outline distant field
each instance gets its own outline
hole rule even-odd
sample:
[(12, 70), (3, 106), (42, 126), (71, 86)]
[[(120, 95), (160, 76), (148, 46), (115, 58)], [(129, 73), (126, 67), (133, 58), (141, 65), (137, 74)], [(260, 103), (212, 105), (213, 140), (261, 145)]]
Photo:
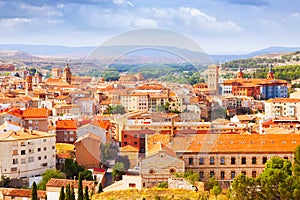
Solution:
[[(201, 194), (203, 193), (188, 190), (176, 189), (177, 190), (169, 189), (162, 189), (154, 188), (154, 189), (132, 190), (114, 191), (110, 192), (106, 192), (99, 194), (95, 194), (92, 199), (93, 200), (141, 200), (144, 198), (147, 200), (196, 200), (201, 199)], [(227, 199), (226, 195), (220, 195), (218, 196), (218, 200), (225, 200)], [(215, 198), (214, 196), (210, 196), (208, 200), (214, 200)]]

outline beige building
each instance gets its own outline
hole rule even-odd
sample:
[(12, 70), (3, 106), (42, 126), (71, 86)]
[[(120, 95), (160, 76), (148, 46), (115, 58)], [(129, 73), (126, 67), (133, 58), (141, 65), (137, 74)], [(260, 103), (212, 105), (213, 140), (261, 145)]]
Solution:
[(148, 110), (148, 94), (146, 93), (135, 93), (133, 94), (124, 94), (120, 96), (120, 101), (121, 103), (125, 108), (128, 111), (144, 110)]
[(120, 156), (127, 156), (130, 162), (130, 169), (132, 169), (136, 166), (138, 165), (138, 161), (139, 149), (130, 145), (126, 145), (128, 146), (121, 147), (119, 153)]
[(79, 105), (75, 104), (58, 104), (54, 106), (52, 110), (53, 112), (53, 116), (60, 116), (64, 114), (65, 114), (69, 113), (67, 114), (80, 115), (81, 113), (81, 109)]
[(300, 143), (300, 135), (296, 134), (258, 134), (250, 135), (228, 134), (200, 134), (183, 137), (175, 137), (171, 144), (178, 157), (185, 162), (185, 170), (194, 170), (198, 172), (202, 181), (205, 181), (214, 176), (226, 186), (228, 186), (233, 179), (241, 173), (251, 177), (257, 177), (264, 170), (265, 164), (271, 157), (277, 156), (286, 159), (293, 160), (293, 152)]
[(209, 66), (208, 67), (208, 78), (207, 83), (208, 89), (212, 91), (216, 91), (216, 92), (218, 91), (219, 77), (219, 69), (220, 67), (216, 65), (211, 65)]
[(1, 177), (3, 175), (12, 179), (16, 178), (31, 177), (41, 175), (44, 171), (48, 169), (55, 168), (55, 158), (56, 154), (55, 145), (56, 140), (55, 138), (55, 134), (51, 134), (46, 132), (35, 131), (33, 130), (23, 129), (19, 131), (11, 131), (4, 133), (0, 135), (0, 169), (1, 169), (0, 173)]
[(289, 117), (299, 120), (300, 118), (300, 99), (286, 98), (274, 98), (276, 99), (271, 99), (266, 101), (265, 104), (265, 117), (268, 118), (274, 118)]
[(147, 157), (141, 160), (140, 165), (140, 175), (142, 176), (144, 184), (144, 187), (151, 187), (156, 186), (160, 183), (166, 181), (168, 181), (168, 178), (171, 178), (174, 173), (179, 172), (184, 172), (185, 168), (185, 164), (184, 161), (178, 158), (174, 151), (161, 143), (156, 143), (158, 144), (154, 144), (148, 149), (147, 153)]
[(133, 189), (137, 189), (141, 190), (144, 185), (144, 184), (143, 180), (141, 176), (137, 176), (123, 175), (122, 178), (122, 180), (116, 182), (109, 186), (104, 188), (104, 192), (113, 191), (124, 190)]

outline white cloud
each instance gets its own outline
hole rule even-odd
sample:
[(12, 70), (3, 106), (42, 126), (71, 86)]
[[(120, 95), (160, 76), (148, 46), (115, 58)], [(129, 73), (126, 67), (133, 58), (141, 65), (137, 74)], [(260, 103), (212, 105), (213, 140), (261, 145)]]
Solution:
[(157, 24), (155, 20), (143, 18), (137, 18), (134, 22), (133, 24), (137, 27), (157, 27)]
[(32, 23), (33, 21), (33, 19), (25, 18), (4, 18), (0, 20), (0, 27), (4, 29), (12, 29), (19, 28), (25, 24)]
[(298, 12), (296, 12), (291, 15), (294, 17), (300, 17), (300, 13)]

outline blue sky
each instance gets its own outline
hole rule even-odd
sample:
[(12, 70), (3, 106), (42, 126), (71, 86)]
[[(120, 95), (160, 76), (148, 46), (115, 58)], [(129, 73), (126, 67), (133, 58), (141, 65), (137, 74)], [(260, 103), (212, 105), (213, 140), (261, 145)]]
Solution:
[(45, 44), (75, 46), (96, 46), (108, 39), (120, 33), (140, 28), (158, 27), (179, 32), (189, 37), (195, 41), (205, 50), (209, 53), (244, 53), (272, 46), (300, 46), (300, 1), (296, 0), (187, 0), (183, 1), (175, 0), (72, 0), (0, 0), (0, 44)]

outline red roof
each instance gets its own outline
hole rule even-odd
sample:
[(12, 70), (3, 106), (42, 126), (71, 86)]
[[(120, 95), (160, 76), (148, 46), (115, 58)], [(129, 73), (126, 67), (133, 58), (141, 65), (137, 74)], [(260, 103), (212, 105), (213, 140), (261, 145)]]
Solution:
[(23, 118), (47, 118), (48, 116), (48, 110), (45, 108), (27, 108), (23, 113)]
[(77, 130), (77, 126), (76, 125), (75, 120), (58, 120), (56, 123), (56, 129), (64, 129), (71, 130), (69, 129)]

